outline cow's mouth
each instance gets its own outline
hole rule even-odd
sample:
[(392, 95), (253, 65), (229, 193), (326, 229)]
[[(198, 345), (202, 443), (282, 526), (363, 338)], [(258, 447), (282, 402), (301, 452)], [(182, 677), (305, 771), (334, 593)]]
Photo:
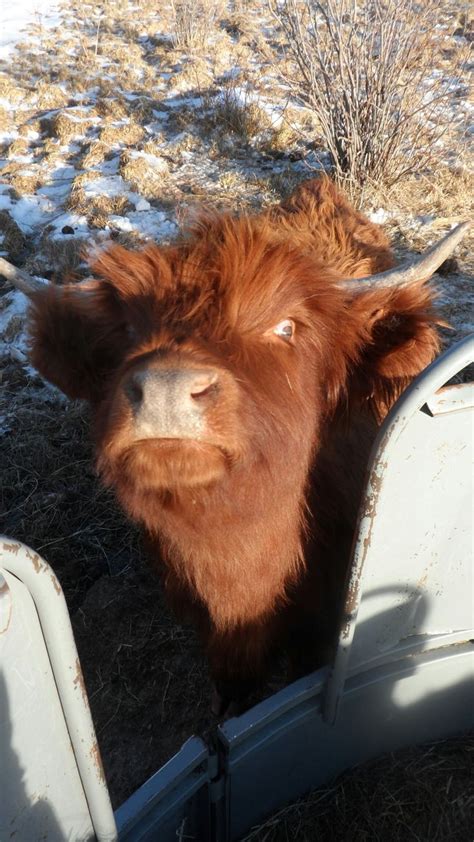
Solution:
[(138, 439), (123, 453), (120, 460), (122, 469), (145, 489), (175, 489), (188, 487), (207, 486), (222, 478), (228, 473), (232, 460), (231, 456), (220, 446), (211, 442), (204, 442), (196, 439), (165, 437)]

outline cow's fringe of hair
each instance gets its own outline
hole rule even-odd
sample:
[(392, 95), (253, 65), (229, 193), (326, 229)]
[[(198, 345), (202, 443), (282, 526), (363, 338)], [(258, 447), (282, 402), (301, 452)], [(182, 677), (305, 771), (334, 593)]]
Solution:
[[(341, 277), (359, 277), (388, 269), (394, 261), (387, 239), (379, 227), (355, 211), (327, 178), (307, 183), (283, 205), (257, 216), (203, 215), (174, 245), (131, 252), (114, 245), (94, 260), (93, 272), (103, 280), (90, 284), (87, 299), (72, 290), (51, 289), (35, 296), (31, 316), (32, 359), (38, 370), (72, 397), (87, 397), (95, 409), (98, 463), (104, 481), (112, 485), (128, 515), (144, 524), (164, 571), (165, 588), (181, 613), (191, 613), (204, 636), (215, 679), (234, 686), (263, 671), (268, 654), (283, 628), (299, 641), (295, 628), (318, 628), (327, 646), (344, 577), (364, 467), (378, 425), (405, 386), (432, 360), (439, 347), (431, 287), (421, 282), (399, 289), (353, 290), (339, 286)], [(215, 423), (215, 447), (179, 454), (167, 474), (153, 446), (136, 445), (122, 383), (135, 365), (152, 365), (159, 354), (182, 365), (208, 365), (217, 368), (223, 385)], [(271, 329), (286, 317), (294, 320), (297, 333), (291, 346), (274, 337)]]

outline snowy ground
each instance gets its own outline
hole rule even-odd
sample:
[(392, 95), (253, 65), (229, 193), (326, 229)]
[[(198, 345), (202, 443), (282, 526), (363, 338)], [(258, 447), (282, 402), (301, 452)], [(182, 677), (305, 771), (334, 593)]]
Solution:
[(58, 0), (17, 0), (13, 5), (3, 1), (0, 8), (0, 58), (5, 59), (12, 54), (15, 46), (23, 36), (27, 27), (33, 23), (41, 24), (43, 27), (52, 26), (59, 23)]

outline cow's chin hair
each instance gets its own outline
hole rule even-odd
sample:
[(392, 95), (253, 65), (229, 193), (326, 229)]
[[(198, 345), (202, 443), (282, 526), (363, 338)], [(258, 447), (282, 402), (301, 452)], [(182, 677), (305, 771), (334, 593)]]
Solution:
[(228, 472), (228, 457), (222, 449), (214, 445), (193, 440), (171, 439), (152, 439), (136, 442), (125, 450), (119, 457), (113, 473), (125, 474), (128, 479), (145, 491), (176, 491), (209, 486), (223, 479)]

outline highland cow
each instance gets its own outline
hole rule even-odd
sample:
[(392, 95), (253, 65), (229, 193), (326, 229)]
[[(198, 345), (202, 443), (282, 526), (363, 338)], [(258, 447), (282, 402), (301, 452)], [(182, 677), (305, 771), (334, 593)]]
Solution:
[(296, 673), (329, 657), (368, 455), (380, 422), (402, 390), (434, 357), (439, 347), (431, 290), (425, 282), (460, 237), (455, 231), (417, 265), (391, 270), (394, 257), (382, 229), (354, 210), (328, 178), (304, 183), (285, 204), (257, 215), (230, 216), (208, 212), (173, 245), (150, 245), (138, 253), (113, 244), (92, 263), (94, 278), (83, 283), (26, 290), (31, 297), (31, 358), (38, 371), (72, 398), (84, 398), (92, 405), (98, 470), (103, 482), (113, 487), (125, 512), (146, 529), (153, 554), (162, 568), (164, 588), (179, 617), (190, 616), (200, 629), (220, 699), (242, 698), (263, 674), (275, 649), (288, 647)]

